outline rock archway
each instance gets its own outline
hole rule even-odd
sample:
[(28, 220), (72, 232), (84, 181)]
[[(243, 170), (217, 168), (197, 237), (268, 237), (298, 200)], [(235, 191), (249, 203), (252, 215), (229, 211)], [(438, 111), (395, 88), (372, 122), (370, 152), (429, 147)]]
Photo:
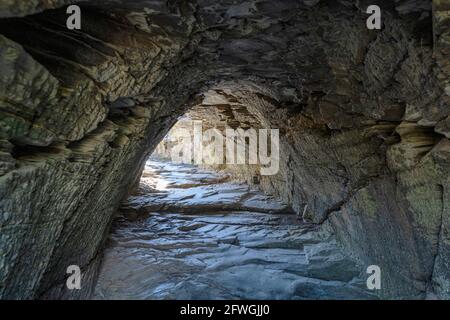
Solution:
[[(65, 5), (78, 1), (1, 1), (0, 6), (0, 102), (0, 267), (0, 298), (80, 298), (90, 296), (90, 289), (70, 293), (64, 289), (67, 264), (81, 265), (87, 281), (94, 283), (101, 250), (116, 208), (138, 179), (145, 160), (180, 116), (193, 106), (216, 106), (219, 99), (226, 114), (236, 105), (246, 112), (232, 113), (238, 123), (247, 122), (249, 113), (265, 128), (280, 128), (281, 150), (280, 174), (261, 180), (263, 188), (290, 203), (296, 212), (308, 211), (308, 218), (315, 223), (329, 225), (347, 250), (364, 263), (380, 265), (386, 278), (381, 295), (388, 298), (433, 296), (449, 298), (450, 243), (449, 236), (449, 80), (448, 56), (450, 3), (443, 1), (284, 1), (104, 1), (82, 1), (82, 30), (67, 31)], [(374, 2), (383, 8), (383, 30), (367, 30), (365, 8)]]

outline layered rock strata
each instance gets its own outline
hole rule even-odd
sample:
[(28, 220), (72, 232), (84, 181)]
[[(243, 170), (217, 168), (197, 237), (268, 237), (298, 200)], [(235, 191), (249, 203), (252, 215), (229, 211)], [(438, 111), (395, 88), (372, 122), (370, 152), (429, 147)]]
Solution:
[[(67, 31), (65, 5), (76, 1), (24, 1), (2, 0), (0, 9), (0, 298), (81, 298), (90, 296), (97, 268), (99, 254), (116, 209), (140, 176), (144, 161), (180, 116), (194, 105), (206, 122), (212, 114), (208, 108), (218, 109), (229, 126), (249, 125), (280, 130), (280, 172), (277, 176), (262, 177), (260, 183), (265, 190), (279, 196), (312, 222), (329, 225), (347, 251), (364, 264), (380, 266), (383, 273), (383, 286), (379, 296), (386, 298), (450, 298), (449, 129), (449, 41), (450, 4), (447, 0), (423, 1), (208, 1), (89, 1), (78, 3), (82, 9), (82, 30)], [(71, 264), (81, 265), (84, 274), (83, 291), (65, 290), (66, 267)], [(382, 8), (383, 26), (382, 30), (367, 30), (365, 8), (376, 3)], [(241, 166), (229, 169), (248, 180), (255, 173)]]

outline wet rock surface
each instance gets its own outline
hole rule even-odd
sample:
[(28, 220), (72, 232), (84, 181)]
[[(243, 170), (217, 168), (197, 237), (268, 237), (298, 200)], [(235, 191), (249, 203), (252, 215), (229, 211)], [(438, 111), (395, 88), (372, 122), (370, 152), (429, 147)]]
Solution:
[(259, 191), (244, 184), (228, 183), (229, 175), (225, 174), (221, 176), (193, 167), (179, 165), (161, 164), (154, 162), (148, 162), (141, 181), (144, 183), (143, 192), (147, 189), (159, 191), (152, 191), (150, 196), (140, 195), (129, 197), (126, 204), (120, 210), (141, 212), (164, 211), (169, 211), (190, 213), (205, 212), (209, 210), (216, 211), (251, 211), (263, 213), (295, 213), (288, 206), (276, 200), (272, 197), (264, 195)]
[[(116, 219), (104, 256), (94, 298), (99, 299), (373, 299), (377, 297), (365, 288), (366, 282), (361, 278), (363, 269), (341, 251), (332, 235), (319, 227), (301, 222), (296, 215), (283, 213), (283, 205), (276, 200), (244, 184), (229, 181), (222, 175), (190, 166), (148, 161), (146, 166), (138, 195), (130, 197), (120, 210), (121, 215)], [(149, 207), (148, 202), (169, 203), (167, 207)], [(238, 211), (239, 205), (244, 208), (246, 202), (253, 203), (249, 211)], [(227, 204), (232, 201), (238, 206), (232, 209)], [(203, 206), (206, 198), (209, 206)], [(188, 208), (187, 212), (177, 211)]]

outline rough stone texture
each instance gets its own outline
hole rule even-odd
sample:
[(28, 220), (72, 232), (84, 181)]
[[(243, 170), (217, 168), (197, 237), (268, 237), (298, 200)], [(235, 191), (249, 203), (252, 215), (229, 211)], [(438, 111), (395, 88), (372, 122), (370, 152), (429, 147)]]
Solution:
[[(302, 222), (294, 215), (279, 210), (282, 206), (280, 202), (245, 184), (229, 181), (228, 176), (187, 165), (173, 164), (151, 160), (147, 162), (139, 190), (125, 201), (116, 220), (107, 246), (95, 292), (94, 299), (321, 299), (376, 299), (374, 293), (366, 288), (365, 269), (343, 253), (330, 233), (316, 225)], [(156, 203), (167, 203), (165, 207), (150, 205)]]
[(47, 10), (52, 9), (59, 8), (66, 5), (75, 4), (79, 2), (87, 2), (93, 0), (25, 0), (2, 0), (0, 3), (0, 18), (19, 17), (37, 13)]
[[(295, 0), (267, 1), (96, 1), (82, 5), (82, 31), (68, 31), (65, 27), (65, 9), (48, 10), (36, 15), (30, 15), (47, 8), (57, 8), (66, 1), (23, 1), (2, 1), (0, 9), (0, 66), (0, 298), (37, 298), (74, 297), (72, 292), (65, 292), (63, 285), (67, 264), (83, 265), (87, 279), (95, 279), (96, 262), (116, 208), (139, 176), (144, 160), (179, 117), (192, 106), (218, 108), (232, 126), (253, 124), (281, 130), (281, 166), (279, 175), (261, 179), (261, 187), (290, 203), (297, 212), (307, 211), (306, 217), (316, 223), (329, 224), (348, 251), (365, 264), (380, 264), (385, 279), (380, 295), (384, 298), (450, 298), (449, 131), (449, 1), (299, 1)], [(383, 30), (367, 31), (365, 8), (377, 2), (383, 9)], [(232, 169), (238, 175), (252, 179), (254, 171), (241, 167)], [(89, 296), (91, 287), (87, 285), (77, 298)]]

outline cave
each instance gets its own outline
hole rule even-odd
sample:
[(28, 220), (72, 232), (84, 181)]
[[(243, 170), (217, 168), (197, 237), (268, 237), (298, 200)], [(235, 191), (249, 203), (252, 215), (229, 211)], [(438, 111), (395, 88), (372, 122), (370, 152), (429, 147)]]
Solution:
[[(450, 1), (384, 0), (194, 0), (131, 0), (78, 1), (74, 0), (0, 0), (0, 299), (99, 299), (96, 288), (105, 283), (105, 266), (114, 268), (111, 237), (129, 222), (157, 221), (145, 234), (155, 231), (154, 239), (167, 223), (219, 208), (182, 207), (183, 199), (147, 208), (132, 206), (136, 196), (147, 197), (145, 178), (161, 177), (163, 167), (169, 179), (179, 170), (188, 174), (207, 174), (219, 188), (246, 186), (254, 199), (271, 199), (280, 210), (231, 202), (223, 219), (244, 219), (243, 211), (265, 223), (264, 233), (273, 237), (257, 239), (281, 250), (301, 251), (310, 248), (308, 258), (315, 268), (295, 279), (275, 272), (273, 288), (278, 284), (294, 282), (299, 285), (290, 291), (281, 287), (282, 295), (243, 295), (250, 299), (332, 298), (343, 299), (450, 299), (450, 140)], [(265, 156), (279, 154), (274, 174), (261, 174), (267, 163), (195, 163), (176, 166), (167, 162), (167, 143), (186, 119), (203, 122), (202, 131), (210, 129), (225, 130), (276, 130)], [(381, 287), (371, 290), (337, 292), (334, 282), (351, 282), (355, 273), (364, 288), (368, 270), (375, 266), (381, 273)], [(161, 298), (238, 298), (200, 287), (173, 287), (187, 294)], [(280, 238), (266, 218), (298, 231), (302, 244)], [(262, 264), (241, 274), (251, 280), (230, 282), (262, 291), (251, 278), (252, 272), (266, 274), (268, 269)], [(83, 285), (75, 290), (67, 285), (69, 266), (80, 266)], [(68, 4), (80, 6), (81, 28), (68, 29)], [(375, 5), (381, 8), (381, 28), (369, 29), (367, 7)], [(343, 258), (333, 265), (314, 250), (328, 250), (330, 242)], [(231, 250), (251, 242), (248, 238), (215, 239)], [(180, 214), (173, 220), (147, 214), (164, 211)], [(177, 190), (168, 188), (164, 194), (175, 197)], [(202, 188), (205, 181), (196, 179), (194, 188)], [(184, 230), (194, 232), (194, 218)], [(323, 240), (311, 245), (316, 234)], [(323, 285), (324, 269), (330, 276)], [(253, 140), (244, 138), (244, 147)], [(166, 267), (176, 270), (177, 263)], [(259, 161), (263, 158), (258, 144)]]

